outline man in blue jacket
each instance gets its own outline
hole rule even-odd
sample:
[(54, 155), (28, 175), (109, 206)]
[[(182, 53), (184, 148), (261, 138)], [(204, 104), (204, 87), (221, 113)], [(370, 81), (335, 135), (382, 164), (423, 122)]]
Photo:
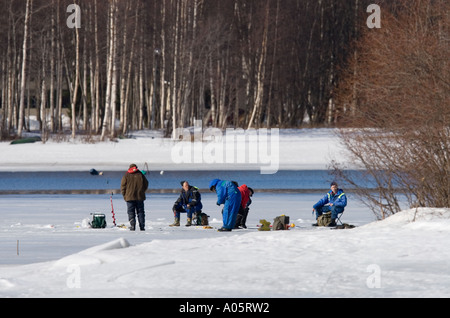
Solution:
[(223, 227), (217, 231), (231, 231), (234, 227), (241, 202), (241, 194), (236, 185), (236, 184), (230, 181), (224, 181), (219, 179), (215, 179), (210, 182), (209, 189), (217, 193), (217, 205), (224, 204), (223, 215)]
[[(343, 212), (347, 204), (347, 199), (345, 194), (343, 190), (338, 188), (337, 182), (332, 182), (330, 186), (331, 190), (320, 200), (313, 206), (313, 212), (316, 211), (316, 220), (321, 215), (326, 212), (331, 212), (331, 223), (328, 225), (331, 227), (336, 225), (336, 219), (338, 215)], [(312, 226), (318, 226), (317, 222)]]

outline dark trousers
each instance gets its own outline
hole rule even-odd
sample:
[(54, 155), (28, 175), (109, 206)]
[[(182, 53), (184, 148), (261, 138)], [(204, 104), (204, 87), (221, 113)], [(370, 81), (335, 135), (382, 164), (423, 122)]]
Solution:
[(241, 227), (246, 228), (246, 222), (249, 210), (249, 208), (248, 207), (244, 209), (241, 205), (236, 219), (235, 228), (237, 228)]
[(185, 209), (185, 208), (181, 206), (177, 206), (174, 210), (174, 217), (176, 218), (180, 218), (180, 213), (187, 213), (187, 218), (193, 219), (192, 218), (193, 214), (197, 212), (201, 212), (201, 209), (197, 211), (198, 210), (194, 207), (188, 208), (190, 209)]
[(140, 230), (145, 230), (145, 216), (144, 205), (144, 201), (139, 201), (135, 200), (137, 201), (127, 201), (127, 211), (128, 217), (130, 224), (131, 228), (129, 229), (134, 230), (136, 225), (136, 214), (137, 216)]
[(331, 217), (332, 219), (336, 219), (338, 215), (338, 214), (343, 213), (344, 209), (343, 207), (338, 207), (334, 205), (332, 206), (324, 206), (316, 209), (316, 219), (321, 215), (324, 213), (330, 212), (331, 210)]

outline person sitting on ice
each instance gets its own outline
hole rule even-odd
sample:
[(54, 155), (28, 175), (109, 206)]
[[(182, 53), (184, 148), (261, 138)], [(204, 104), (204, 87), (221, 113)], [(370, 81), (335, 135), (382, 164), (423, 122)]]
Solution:
[(199, 215), (202, 210), (201, 195), (198, 188), (190, 185), (187, 181), (181, 181), (182, 189), (179, 198), (175, 202), (172, 210), (173, 210), (175, 221), (169, 226), (180, 226), (180, 213), (187, 213), (187, 221), (186, 226), (192, 226), (192, 215), (195, 213)]
[(244, 184), (238, 187), (238, 188), (241, 194), (241, 202), (236, 220), (235, 227), (234, 226), (235, 229), (242, 228), (247, 228), (246, 225), (246, 220), (248, 215), (249, 209), (249, 207), (252, 202), (250, 198), (253, 194), (254, 193), (253, 189)]
[[(331, 226), (336, 226), (336, 219), (338, 215), (343, 212), (347, 204), (347, 199), (345, 194), (343, 190), (338, 188), (338, 184), (336, 182), (332, 182), (330, 186), (331, 190), (320, 200), (313, 206), (313, 210), (316, 214), (316, 220), (322, 214), (327, 212), (331, 212), (331, 222), (328, 226), (333, 227)], [(318, 226), (317, 222), (312, 226)]]
[(215, 179), (210, 182), (209, 186), (210, 190), (216, 192), (217, 196), (217, 205), (224, 204), (223, 215), (223, 226), (218, 231), (222, 232), (227, 231), (232, 231), (235, 225), (238, 212), (241, 201), (241, 194), (237, 187), (235, 183), (231, 181), (224, 181), (219, 179)]

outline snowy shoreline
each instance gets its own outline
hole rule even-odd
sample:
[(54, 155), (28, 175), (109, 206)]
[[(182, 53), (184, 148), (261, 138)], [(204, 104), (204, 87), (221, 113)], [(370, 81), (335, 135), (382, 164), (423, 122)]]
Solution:
[[(229, 142), (224, 132), (223, 139), (216, 142), (201, 142), (189, 143), (171, 140), (154, 131), (143, 131), (132, 134), (131, 138), (118, 140), (93, 143), (86, 143), (81, 140), (58, 142), (52, 141), (13, 145), (8, 142), (0, 142), (0, 171), (88, 171), (92, 168), (102, 171), (122, 171), (131, 163), (135, 163), (143, 168), (147, 164), (150, 170), (159, 171), (174, 170), (263, 170), (273, 164), (274, 172), (276, 167), (280, 170), (326, 170), (331, 159), (345, 160), (346, 152), (340, 143), (336, 129), (281, 129), (276, 135), (273, 131), (266, 135), (253, 133), (247, 131)], [(257, 138), (259, 149), (255, 146), (252, 138)], [(252, 157), (253, 149), (257, 149), (257, 154)], [(190, 148), (183, 148), (183, 143)], [(215, 150), (220, 152), (215, 156)], [(208, 159), (209, 154), (214, 157)], [(241, 153), (245, 155), (240, 158)]]

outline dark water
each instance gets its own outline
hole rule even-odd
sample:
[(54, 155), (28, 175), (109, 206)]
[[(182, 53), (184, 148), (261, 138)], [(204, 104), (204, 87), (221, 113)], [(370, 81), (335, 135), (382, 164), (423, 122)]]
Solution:
[[(166, 171), (162, 174), (158, 171), (150, 171), (146, 175), (149, 181), (149, 192), (180, 191), (180, 181), (187, 180), (190, 184), (207, 190), (211, 179), (231, 180), (236, 181), (240, 184), (246, 184), (256, 190), (269, 191), (311, 191), (328, 189), (330, 184), (334, 179), (329, 171), (319, 170), (301, 170), (299, 171), (280, 171), (275, 174), (269, 175), (260, 174), (259, 171)], [(116, 193), (120, 188), (120, 183), (124, 172), (105, 172), (101, 175), (92, 175), (87, 171), (79, 171), (77, 172), (0, 172), (0, 193), (59, 192), (75, 192), (79, 191), (90, 192), (105, 192), (114, 190)], [(356, 170), (351, 173), (360, 173)], [(339, 185), (345, 188), (345, 184)]]

